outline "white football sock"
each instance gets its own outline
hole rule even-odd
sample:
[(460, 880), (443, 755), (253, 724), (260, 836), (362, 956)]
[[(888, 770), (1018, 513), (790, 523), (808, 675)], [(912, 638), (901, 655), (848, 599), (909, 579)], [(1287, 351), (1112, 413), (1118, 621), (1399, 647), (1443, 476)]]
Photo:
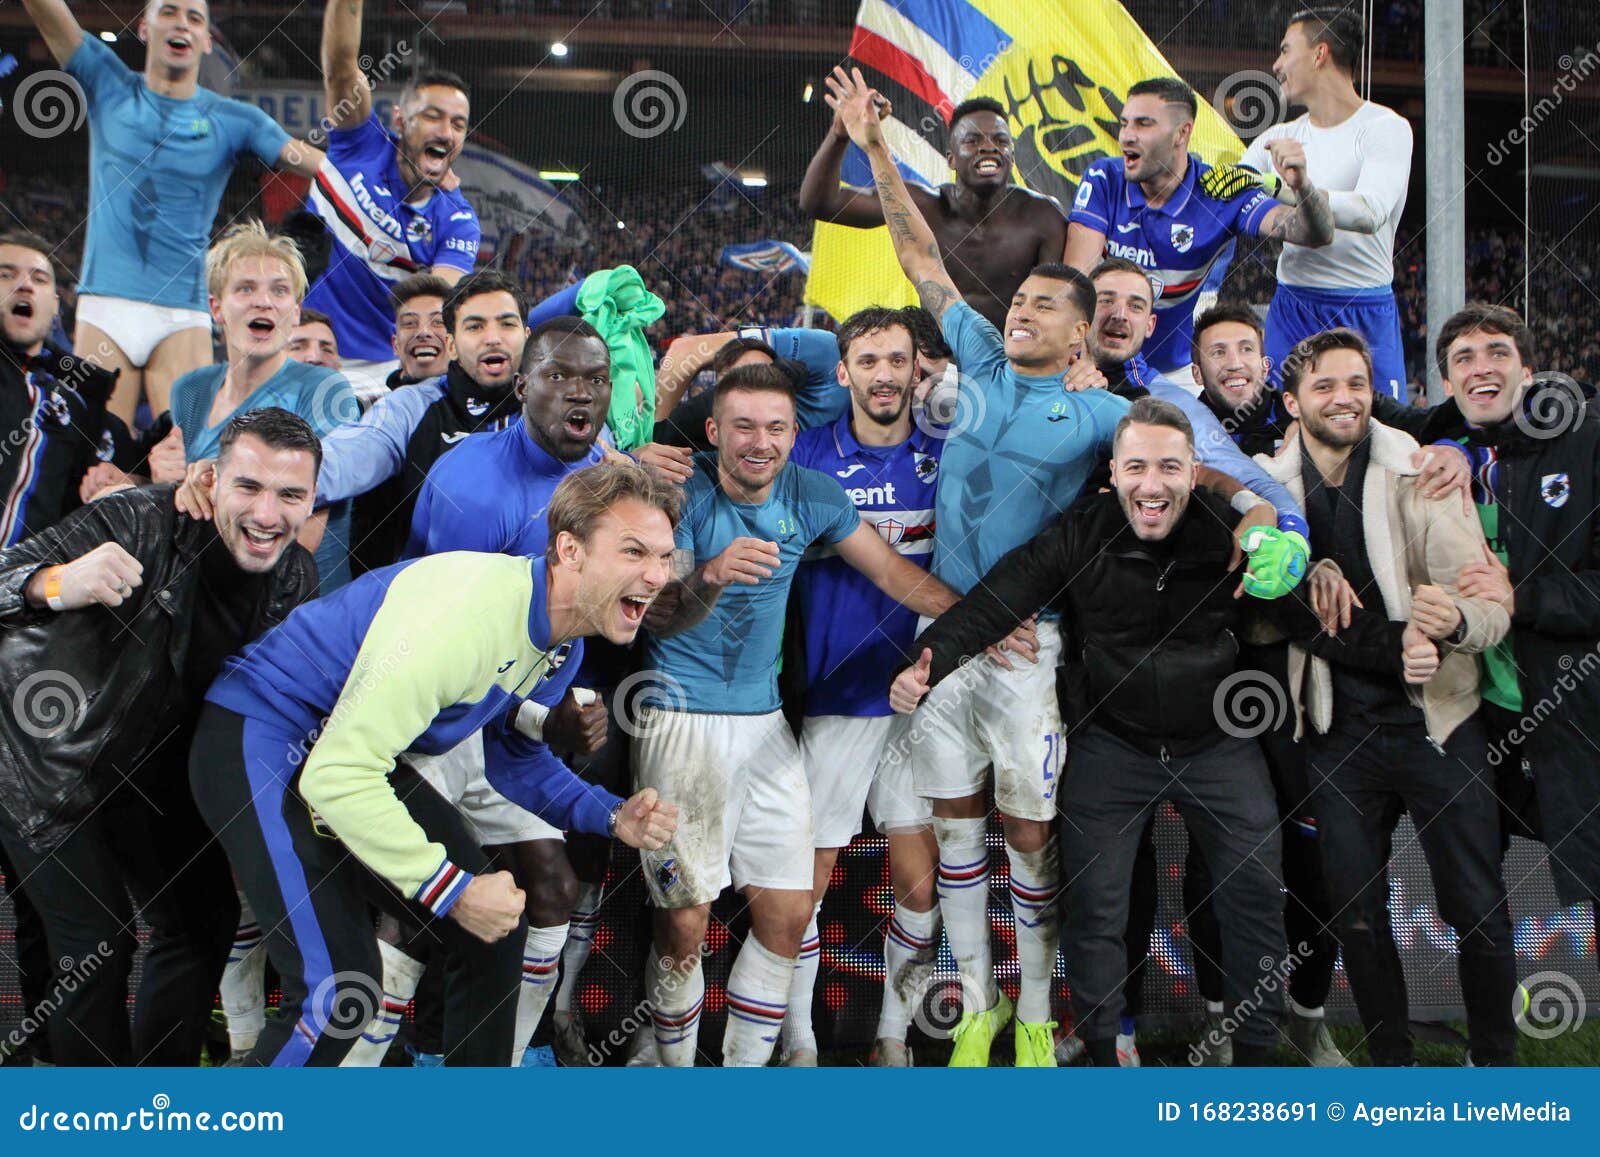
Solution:
[(692, 969), (673, 969), (653, 945), (647, 967), (647, 989), (660, 1065), (672, 1067), (693, 1067), (696, 1057), (699, 1024), (704, 1005), (705, 985), (700, 958), (696, 955)]
[(1007, 846), (1011, 877), (1010, 886), (1020, 978), (1016, 1017), (1021, 1022), (1036, 1024), (1051, 1021), (1051, 984), (1060, 936), (1060, 921), (1057, 897), (1060, 881), (1059, 843), (1053, 835), (1042, 850), (1025, 853)]
[(380, 939), (378, 945), (382, 962), (382, 1005), (341, 1062), (339, 1067), (379, 1067), (399, 1030), (406, 1008), (414, 995), (425, 970), (425, 962), (415, 960), (391, 944)]
[(884, 940), (885, 981), (876, 1038), (904, 1040), (917, 1002), (921, 999), (937, 959), (939, 910), (937, 906), (926, 912), (916, 912), (897, 902)]
[(582, 972), (592, 952), (594, 935), (598, 924), (600, 907), (603, 896), (603, 884), (583, 884), (570, 919), (568, 938), (561, 954), (561, 974), (554, 1000), (554, 1009), (565, 1013), (571, 1010)]
[(723, 1046), (723, 1067), (760, 1067), (767, 1064), (783, 1023), (797, 959), (777, 955), (762, 945), (753, 932), (746, 939), (736, 958), (727, 983), (727, 1018)]
[(947, 939), (961, 975), (964, 992), (981, 995), (984, 1003), (979, 1007), (964, 1008), (964, 1012), (981, 1012), (997, 1003), (988, 911), (989, 887), (988, 853), (985, 841), (987, 818), (951, 819), (935, 817), (933, 822), (939, 848), (938, 896)]
[(522, 1055), (541, 1019), (546, 1005), (554, 992), (561, 952), (566, 941), (569, 925), (565, 923), (559, 925), (527, 929), (516, 1017), (516, 1023), (511, 1066), (516, 1067), (522, 1063)]
[(783, 1025), (783, 1040), (786, 1053), (799, 1049), (817, 1050), (813, 1021), (813, 996), (820, 966), (820, 938), (818, 926), (820, 902), (814, 907), (811, 919), (804, 934), (788, 995), (788, 1008)]
[(250, 1051), (265, 1025), (265, 970), (267, 959), (261, 931), (245, 894), (241, 890), (238, 895), (241, 910), (237, 932), (218, 988), (227, 1023), (231, 1050), (236, 1053)]

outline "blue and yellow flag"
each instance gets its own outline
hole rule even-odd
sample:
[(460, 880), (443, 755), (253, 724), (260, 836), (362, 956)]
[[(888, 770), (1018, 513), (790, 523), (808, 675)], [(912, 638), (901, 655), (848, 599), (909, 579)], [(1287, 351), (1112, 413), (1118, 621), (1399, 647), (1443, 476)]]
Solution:
[[(1071, 206), (1079, 177), (1093, 161), (1117, 153), (1118, 118), (1127, 89), (1139, 80), (1177, 73), (1117, 0), (862, 0), (852, 41), (851, 60), (895, 106), (884, 132), (905, 177), (933, 188), (950, 178), (943, 147), (949, 113), (964, 99), (991, 96), (1006, 108), (1015, 144), (1015, 179), (1035, 191), (1054, 196), (1065, 209)], [(916, 295), (901, 273), (885, 229), (862, 230), (820, 223), (815, 228), (806, 300), (840, 319), (866, 306), (912, 304)], [(1222, 117), (1202, 100), (1190, 148), (1214, 163), (1237, 160), (1244, 147)], [(845, 183), (870, 189), (872, 182), (866, 156), (852, 145), (842, 172)]]

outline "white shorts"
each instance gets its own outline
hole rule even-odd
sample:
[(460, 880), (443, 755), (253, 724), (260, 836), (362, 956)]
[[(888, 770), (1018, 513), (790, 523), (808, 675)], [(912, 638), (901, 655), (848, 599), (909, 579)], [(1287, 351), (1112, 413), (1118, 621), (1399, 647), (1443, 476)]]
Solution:
[(799, 745), (810, 788), (814, 821), (813, 845), (817, 848), (843, 848), (860, 832), (864, 807), (870, 811), (879, 833), (927, 827), (933, 818), (929, 801), (916, 793), (910, 762), (910, 718), (900, 715), (873, 717), (817, 716), (804, 719)]
[[(204, 329), (210, 334), (213, 320), (207, 311), (165, 306), (123, 298), (89, 295), (78, 298), (76, 320), (90, 324), (111, 338), (132, 366), (143, 368), (155, 349), (171, 335), (190, 329)], [(94, 361), (92, 351), (75, 351)]]
[(680, 909), (713, 901), (728, 885), (810, 892), (814, 876), (810, 795), (798, 747), (782, 714), (720, 716), (642, 707), (632, 748), (634, 790), (655, 787), (662, 799), (680, 806), (679, 828), (670, 844), (655, 852), (641, 851), (647, 886), (657, 908)]
[(398, 358), (379, 362), (356, 359), (343, 359), (339, 371), (345, 376), (364, 411), (368, 409), (380, 398), (390, 392), (387, 382), (390, 375), (400, 367)]
[(986, 768), (993, 766), (996, 805), (1002, 814), (1025, 820), (1052, 821), (1056, 813), (1056, 790), (1064, 763), (1063, 739), (1055, 672), (1062, 652), (1058, 625), (1054, 621), (1038, 624), (1039, 655), (1036, 664), (1013, 657), (1014, 670), (1008, 671), (981, 655), (948, 676), (929, 694), (912, 717), (909, 741), (915, 788), (924, 797), (956, 800), (981, 793), (987, 781)]
[(537, 840), (565, 840), (561, 831), (496, 791), (485, 776), (482, 736), (478, 731), (441, 756), (409, 753), (404, 757), (424, 779), (456, 807), (475, 829), (482, 845), (497, 846)]

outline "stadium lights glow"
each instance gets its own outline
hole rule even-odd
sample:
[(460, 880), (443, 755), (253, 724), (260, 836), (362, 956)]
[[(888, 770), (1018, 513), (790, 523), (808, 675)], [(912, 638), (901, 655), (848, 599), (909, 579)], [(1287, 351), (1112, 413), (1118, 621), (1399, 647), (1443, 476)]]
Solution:
[(566, 57), (569, 53), (569, 47), (563, 42), (557, 41), (550, 44), (550, 54), (555, 57), (560, 58)]
[(619, 219), (616, 223), (616, 227), (620, 230), (625, 229), (626, 227), (624, 222)]
[(115, 43), (117, 40), (117, 33), (109, 30), (104, 30), (99, 33), (99, 38), (108, 43)]
[(741, 177), (741, 183), (746, 187), (759, 188), (766, 187), (768, 182), (764, 176), (754, 175)]
[(552, 182), (568, 182), (580, 180), (580, 174), (576, 172), (563, 170), (540, 170), (538, 174), (541, 179)]
[(807, 82), (804, 87), (802, 97), (803, 103), (810, 103), (814, 95), (814, 86), (811, 82)]

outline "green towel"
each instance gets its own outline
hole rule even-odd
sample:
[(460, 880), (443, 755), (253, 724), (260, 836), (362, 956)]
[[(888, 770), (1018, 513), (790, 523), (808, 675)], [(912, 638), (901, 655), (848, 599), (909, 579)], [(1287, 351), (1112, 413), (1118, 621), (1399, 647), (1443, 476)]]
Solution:
[(643, 331), (666, 313), (664, 301), (647, 289), (637, 270), (628, 264), (590, 274), (583, 282), (576, 303), (582, 318), (594, 326), (608, 345), (613, 388), (607, 421), (619, 449), (629, 452), (653, 440), (655, 398), (655, 372), (652, 352)]

